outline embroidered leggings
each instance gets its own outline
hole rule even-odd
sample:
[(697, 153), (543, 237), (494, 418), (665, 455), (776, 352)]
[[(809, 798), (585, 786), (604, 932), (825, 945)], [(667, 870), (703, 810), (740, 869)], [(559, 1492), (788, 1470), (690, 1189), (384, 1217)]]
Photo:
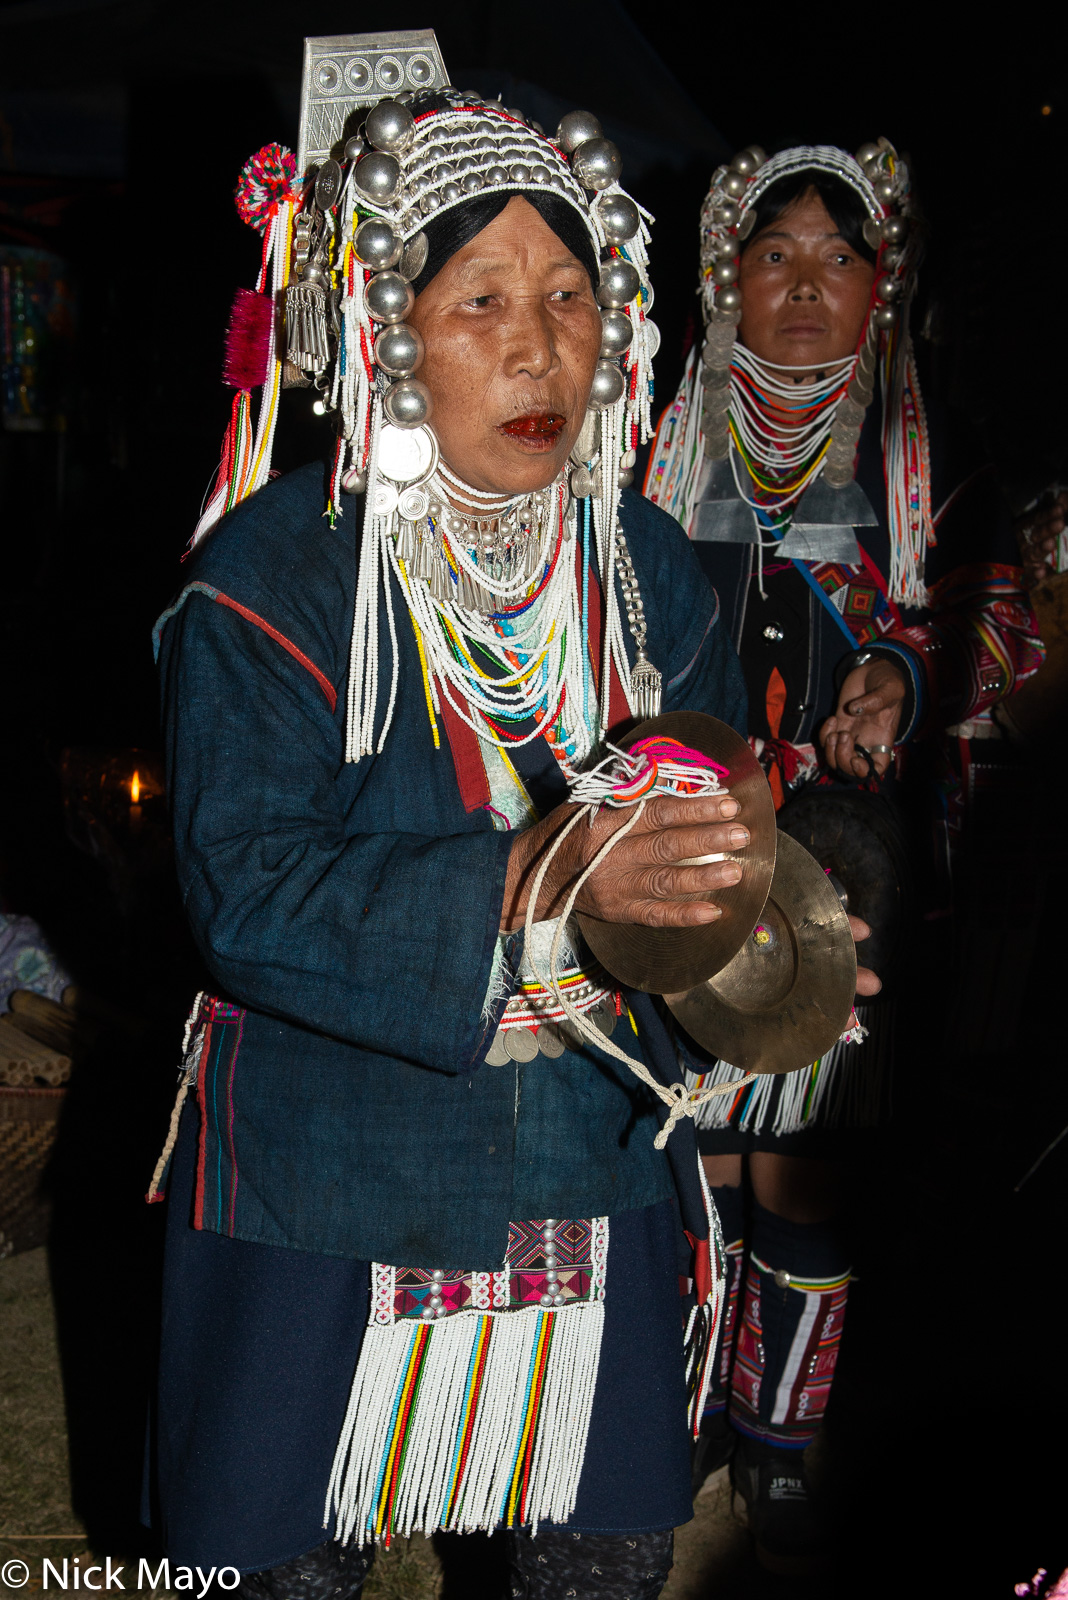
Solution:
[(705, 1416), (728, 1410), (731, 1425), (739, 1432), (782, 1449), (803, 1449), (815, 1435), (824, 1414), (833, 1379), (847, 1301), (850, 1270), (835, 1223), (797, 1224), (752, 1205), (748, 1254), (743, 1248), (741, 1203), (739, 1190), (714, 1190), (728, 1248), (728, 1298)]
[[(671, 1531), (634, 1534), (576, 1534), (561, 1528), (543, 1528), (535, 1538), (523, 1530), (509, 1534), (509, 1594), (512, 1600), (636, 1600), (657, 1600), (672, 1567), (673, 1535)], [(374, 1547), (343, 1546), (331, 1540), (304, 1555), (278, 1567), (244, 1575), (235, 1590), (213, 1589), (213, 1600), (227, 1592), (239, 1600), (356, 1600), (373, 1563)]]

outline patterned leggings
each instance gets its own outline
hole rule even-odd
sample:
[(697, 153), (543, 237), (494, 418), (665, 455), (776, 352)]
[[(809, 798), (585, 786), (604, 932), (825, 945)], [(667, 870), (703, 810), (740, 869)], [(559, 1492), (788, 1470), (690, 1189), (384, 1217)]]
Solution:
[[(671, 1531), (628, 1535), (580, 1534), (549, 1527), (533, 1538), (525, 1532), (509, 1533), (509, 1592), (512, 1600), (657, 1600), (672, 1566), (673, 1535)], [(235, 1590), (214, 1590), (213, 1597), (227, 1592), (239, 1600), (356, 1600), (375, 1557), (373, 1547), (342, 1546), (331, 1540), (303, 1556), (277, 1567), (244, 1575)]]

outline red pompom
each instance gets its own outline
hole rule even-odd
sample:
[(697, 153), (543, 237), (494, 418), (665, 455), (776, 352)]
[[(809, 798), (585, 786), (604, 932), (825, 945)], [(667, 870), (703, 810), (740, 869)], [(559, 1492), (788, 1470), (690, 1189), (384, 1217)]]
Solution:
[(236, 390), (249, 390), (263, 384), (267, 377), (271, 330), (274, 305), (271, 298), (246, 288), (239, 288), (235, 295), (225, 342), (223, 383)]

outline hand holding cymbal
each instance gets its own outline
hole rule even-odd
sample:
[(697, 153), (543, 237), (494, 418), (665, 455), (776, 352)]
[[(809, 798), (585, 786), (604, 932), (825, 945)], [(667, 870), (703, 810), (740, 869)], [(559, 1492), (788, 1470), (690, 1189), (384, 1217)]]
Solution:
[(619, 843), (600, 871), (611, 869), (641, 827), (652, 855), (652, 881), (662, 894), (690, 896), (690, 901), (664, 901), (672, 910), (639, 918), (622, 903), (579, 901), (579, 920), (583, 935), (597, 959), (623, 984), (654, 993), (691, 987), (720, 969), (733, 957), (754, 927), (765, 900), (774, 868), (776, 835), (774, 805), (767, 781), (747, 742), (725, 724), (701, 713), (677, 712), (646, 721), (620, 742), (623, 750), (652, 737), (674, 739), (713, 760), (728, 773), (724, 783), (737, 807), (737, 824), (749, 834), (746, 844), (707, 828), (701, 808), (712, 806), (713, 800), (662, 797), (650, 802), (631, 836)]

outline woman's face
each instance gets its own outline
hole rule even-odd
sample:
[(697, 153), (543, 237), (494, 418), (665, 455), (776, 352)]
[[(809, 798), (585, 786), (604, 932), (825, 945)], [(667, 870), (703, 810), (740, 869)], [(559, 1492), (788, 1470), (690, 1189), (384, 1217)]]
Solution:
[(841, 236), (818, 193), (810, 188), (776, 219), (748, 242), (741, 257), (738, 283), (743, 298), (738, 338), (758, 358), (781, 365), (805, 368), (814, 373), (822, 366), (854, 353), (869, 310), (875, 267), (851, 248)]
[(447, 262), (417, 299), (409, 320), (423, 337), (427, 354), (419, 374), (434, 398), (432, 425), (447, 465), (474, 488), (516, 495), (549, 485), (560, 472), (583, 424), (602, 337), (602, 323), (587, 271), (529, 203), (517, 195), (499, 216)]

